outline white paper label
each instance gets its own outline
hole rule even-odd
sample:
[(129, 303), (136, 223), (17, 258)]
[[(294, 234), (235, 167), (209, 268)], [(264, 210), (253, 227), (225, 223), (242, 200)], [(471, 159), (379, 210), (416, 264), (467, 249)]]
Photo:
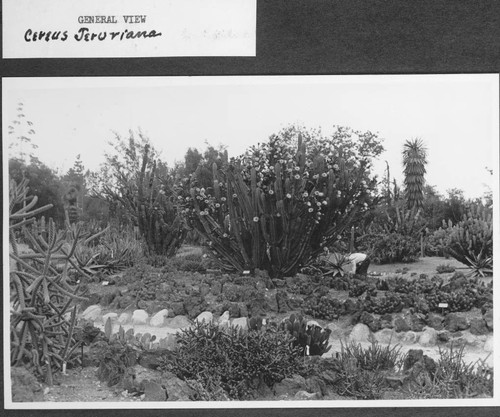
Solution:
[(255, 56), (256, 44), (256, 0), (48, 0), (3, 0), (3, 58), (79, 58), (122, 57), (175, 57), (198, 56)]

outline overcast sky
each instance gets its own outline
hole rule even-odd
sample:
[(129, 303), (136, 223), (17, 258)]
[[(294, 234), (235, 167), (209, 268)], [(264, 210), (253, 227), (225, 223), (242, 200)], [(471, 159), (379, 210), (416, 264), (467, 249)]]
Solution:
[(419, 137), (426, 143), (428, 150), (427, 182), (443, 193), (450, 188), (461, 188), (469, 198), (481, 196), (493, 182), (485, 168), (498, 168), (498, 75), (440, 76), (408, 76), (237, 77), (57, 78), (3, 79), (3, 138), (8, 141), (7, 128), (16, 117), (17, 103), (23, 102), (26, 119), (32, 121), (35, 132), (33, 139), (38, 146), (36, 153), (44, 163), (63, 172), (70, 168), (79, 153), (86, 168), (96, 169), (103, 160), (103, 155), (114, 132), (126, 136), (129, 129), (141, 129), (162, 153), (163, 158), (171, 165), (177, 160), (182, 160), (188, 147), (206, 148), (204, 142), (228, 145), (229, 155), (238, 155), (251, 145), (263, 141), (289, 123), (299, 123), (311, 127), (319, 127), (327, 134), (334, 125), (348, 126), (356, 130), (378, 132), (386, 149), (375, 169), (382, 175), (387, 159), (391, 168), (391, 175), (402, 180), (401, 152), (404, 140)]

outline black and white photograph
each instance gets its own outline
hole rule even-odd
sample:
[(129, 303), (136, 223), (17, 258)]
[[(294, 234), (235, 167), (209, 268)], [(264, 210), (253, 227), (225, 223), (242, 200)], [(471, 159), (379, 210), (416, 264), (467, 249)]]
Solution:
[(4, 235), (3, 289), (5, 404), (9, 409), (80, 408), (220, 408), (490, 406), (498, 404), (498, 384), (494, 384), (498, 353), (498, 293), (493, 291), (493, 264), (498, 248), (498, 225), (499, 83), (498, 74), (363, 75), (88, 77), (11, 77), (2, 79), (3, 181)]

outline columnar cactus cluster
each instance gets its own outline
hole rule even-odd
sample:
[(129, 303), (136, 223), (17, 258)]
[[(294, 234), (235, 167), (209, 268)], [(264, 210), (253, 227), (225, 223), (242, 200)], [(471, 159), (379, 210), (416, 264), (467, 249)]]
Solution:
[(460, 262), (470, 267), (474, 275), (479, 275), (492, 274), (493, 268), (493, 236), (492, 209), (478, 203), (470, 206), (468, 212), (464, 216), (462, 220), (455, 225), (448, 225), (449, 231), (445, 251)]
[[(11, 268), (10, 273), (10, 305), (11, 365), (15, 366), (28, 364), (39, 375), (44, 377), (47, 384), (52, 385), (54, 372), (64, 370), (66, 365), (73, 359), (78, 343), (74, 337), (76, 307), (70, 308), (74, 299), (83, 300), (78, 295), (78, 287), (71, 284), (68, 273), (70, 267), (80, 271), (73, 257), (77, 245), (86, 239), (80, 227), (73, 225), (66, 230), (57, 230), (54, 222), (51, 218), (47, 223), (43, 220), (37, 222), (34, 216), (52, 207), (48, 205), (36, 209), (37, 197), (28, 195), (27, 180), (23, 180), (20, 184), (10, 183), (10, 200), (9, 227)], [(18, 243), (18, 234), (22, 234), (30, 249), (27, 253), (20, 250)]]
[(183, 219), (178, 211), (178, 207), (171, 182), (172, 178), (164, 172), (159, 171), (165, 167), (159, 165), (154, 157), (154, 151), (148, 143), (140, 147), (132, 138), (126, 153), (127, 159), (125, 163), (121, 163), (115, 158), (110, 160), (114, 171), (113, 173), (115, 184), (111, 185), (104, 184), (101, 194), (105, 195), (108, 200), (118, 202), (132, 218), (133, 223), (138, 225), (139, 231), (145, 241), (150, 254), (169, 256), (173, 256), (181, 245), (186, 234), (186, 230)]
[(189, 221), (207, 240), (216, 259), (223, 268), (239, 271), (252, 271), (257, 268), (266, 270), (273, 276), (283, 276), (294, 275), (298, 269), (338, 240), (342, 232), (351, 226), (356, 214), (367, 208), (375, 181), (368, 178), (370, 158), (352, 151), (353, 145), (344, 149), (331, 139), (305, 139), (299, 133), (294, 142), (273, 135), (268, 143), (252, 147), (242, 156), (233, 160), (220, 170), (213, 166), (213, 188), (207, 189), (198, 187), (196, 178), (192, 178), (190, 194), (184, 200)]

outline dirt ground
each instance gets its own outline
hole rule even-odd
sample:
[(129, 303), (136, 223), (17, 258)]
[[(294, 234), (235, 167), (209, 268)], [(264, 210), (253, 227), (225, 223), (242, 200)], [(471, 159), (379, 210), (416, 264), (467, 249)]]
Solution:
[(418, 274), (424, 273), (428, 275), (437, 274), (436, 268), (440, 265), (449, 265), (460, 271), (464, 271), (468, 270), (465, 266), (453, 258), (435, 257), (424, 257), (413, 263), (399, 263), (379, 265), (371, 263), (369, 268), (369, 272), (383, 273), (388, 274), (396, 273), (396, 271), (400, 271), (407, 267), (408, 271), (408, 275), (415, 271)]

